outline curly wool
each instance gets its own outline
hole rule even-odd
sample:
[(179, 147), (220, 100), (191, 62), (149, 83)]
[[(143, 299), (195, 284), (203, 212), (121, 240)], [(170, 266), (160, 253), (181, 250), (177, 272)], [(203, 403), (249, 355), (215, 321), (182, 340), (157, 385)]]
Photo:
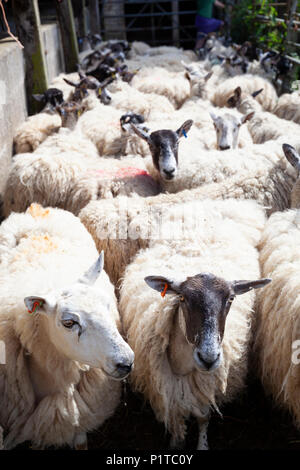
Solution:
[(298, 93), (294, 92), (295, 93), (288, 93), (281, 95), (275, 108), (274, 113), (279, 117), (287, 120), (296, 122), (296, 123), (300, 124), (300, 97)]
[(4, 214), (6, 218), (12, 211), (23, 212), (33, 202), (37, 202), (45, 206), (59, 207), (71, 211), (76, 215), (88, 202), (102, 198), (110, 198), (115, 197), (119, 194), (130, 194), (134, 192), (142, 196), (154, 195), (160, 193), (160, 185), (147, 174), (143, 160), (138, 157), (127, 157), (120, 160), (114, 159), (101, 159), (97, 157), (83, 157), (75, 153), (68, 152), (64, 153), (20, 154), (15, 158), (8, 177), (4, 194)]
[[(178, 173), (175, 179), (169, 182), (162, 182), (163, 190), (172, 193), (177, 193), (185, 189), (190, 189), (215, 183), (215, 190), (210, 191), (211, 198), (215, 192), (220, 198), (220, 191), (226, 198), (226, 191), (233, 197), (238, 197), (242, 193), (248, 198), (253, 198), (265, 205), (269, 200), (272, 211), (289, 207), (291, 190), (296, 180), (296, 172), (287, 161), (282, 150), (282, 142), (278, 141), (253, 146), (249, 149), (245, 148), (225, 151), (207, 150), (196, 151), (187, 153), (184, 148), (185, 142), (179, 146), (179, 164)], [(145, 161), (148, 172), (155, 178), (160, 179), (157, 171), (153, 166), (152, 160), (148, 156)], [(294, 136), (293, 140), (289, 140), (297, 149), (300, 145), (300, 139)]]
[(154, 93), (144, 93), (130, 86), (128, 83), (118, 80), (117, 82), (112, 84), (113, 87), (108, 88), (113, 91), (111, 106), (117, 109), (123, 110), (123, 114), (129, 110), (135, 113), (140, 114), (147, 120), (153, 119), (157, 115), (162, 116), (163, 114), (172, 115), (174, 112), (174, 107), (168, 99), (164, 96), (159, 96)]
[(127, 141), (127, 136), (123, 135), (120, 126), (120, 117), (124, 114), (122, 111), (111, 106), (105, 106), (99, 102), (94, 108), (84, 113), (79, 119), (75, 130), (80, 132), (96, 146), (100, 156), (119, 156), (123, 154)]
[[(300, 210), (289, 210), (282, 213), (275, 213), (269, 219), (263, 232), (260, 244), (260, 260), (263, 276), (272, 276), (272, 285), (268, 286), (258, 295), (257, 316), (255, 338), (255, 349), (258, 365), (259, 374), (267, 393), (272, 395), (277, 404), (289, 409), (295, 419), (296, 425), (300, 428), (300, 415), (299, 386), (300, 382), (299, 365), (292, 362), (292, 354), (298, 350), (299, 346), (293, 349), (293, 342), (300, 339), (300, 323), (299, 319), (300, 305), (299, 283), (300, 269), (299, 257), (300, 243)], [(295, 358), (300, 359), (297, 353)]]
[(295, 122), (285, 120), (271, 113), (267, 112), (256, 112), (253, 118), (249, 121), (248, 126), (249, 131), (252, 137), (254, 143), (261, 144), (265, 142), (275, 140), (282, 137), (286, 140), (296, 135), (300, 135), (300, 125)]
[[(34, 207), (25, 214), (12, 214), (0, 227), (0, 337), (6, 344), (6, 365), (0, 368), (0, 392), (1, 398), (0, 421), (6, 432), (4, 444), (7, 450), (29, 439), (37, 447), (72, 445), (75, 434), (96, 429), (113, 413), (119, 402), (120, 396), (120, 383), (111, 379), (99, 369), (93, 369), (68, 359), (59, 352), (49, 338), (46, 319), (39, 315), (28, 315), (23, 299), (29, 294), (39, 292), (45, 295), (53, 289), (61, 288), (69, 283), (75, 282), (97, 257), (98, 253), (91, 237), (79, 220), (70, 213), (56, 209), (43, 209), (40, 216), (33, 211)], [(30, 375), (30, 359), (38, 356), (57, 391), (37, 400), (36, 395), (37, 384), (33, 384)], [(114, 289), (104, 271), (97, 282), (105, 287), (112, 300), (112, 317), (119, 325), (119, 318), (114, 293)]]
[[(98, 251), (104, 250), (106, 258), (105, 264), (107, 273), (114, 284), (118, 285), (127, 266), (141, 248), (146, 248), (153, 245), (156, 241), (170, 235), (169, 223), (178, 216), (179, 223), (181, 223), (182, 209), (179, 204), (195, 202), (195, 211), (198, 211), (199, 201), (210, 199), (219, 200), (231, 198), (242, 199), (251, 199), (256, 195), (253, 190), (245, 190), (246, 182), (250, 188), (254, 178), (249, 177), (250, 183), (245, 177), (245, 181), (230, 180), (223, 184), (213, 184), (172, 194), (166, 194), (162, 193), (156, 196), (144, 198), (137, 197), (134, 193), (131, 197), (120, 196), (116, 198), (96, 201), (92, 201), (83, 208), (78, 215), (80, 219), (92, 236)], [(266, 198), (269, 196), (257, 184), (257, 192)]]
[(170, 72), (161, 67), (146, 67), (144, 66), (132, 80), (132, 86), (142, 92), (147, 93), (155, 93), (167, 97), (174, 107), (178, 108), (190, 97), (191, 89), (189, 80), (185, 76), (185, 72)]
[[(263, 211), (252, 203), (227, 200), (221, 202), (205, 201), (197, 211), (198, 225), (197, 232), (189, 231), (186, 239), (159, 241), (150, 248), (140, 251), (130, 266), (126, 270), (120, 296), (120, 312), (128, 342), (135, 352), (136, 362), (131, 377), (133, 388), (143, 393), (150, 402), (158, 420), (163, 422), (173, 437), (183, 439), (186, 432), (185, 420), (191, 415), (202, 417), (207, 414), (207, 407), (218, 408), (224, 403), (232, 400), (245, 386), (252, 311), (254, 299), (253, 292), (237, 298), (234, 302), (227, 319), (222, 347), (225, 361), (212, 374), (206, 374), (194, 368), (185, 375), (174, 375), (169, 359), (168, 348), (172, 339), (172, 330), (178, 309), (178, 303), (172, 294), (162, 299), (160, 295), (145, 284), (144, 277), (148, 275), (160, 275), (183, 279), (188, 276), (201, 272), (211, 272), (226, 279), (256, 279), (260, 274), (256, 247), (264, 222)], [(250, 217), (244, 226), (243, 223), (246, 219), (244, 210)]]
[(249, 95), (263, 88), (263, 92), (258, 95), (256, 99), (266, 111), (273, 111), (277, 103), (278, 97), (275, 89), (269, 80), (263, 78), (256, 75), (249, 74), (239, 75), (228, 79), (220, 83), (215, 91), (214, 96), (210, 99), (215, 106), (223, 107), (227, 105), (227, 101), (233, 94), (235, 89), (240, 86), (244, 95)]
[(41, 113), (28, 117), (28, 119), (20, 125), (14, 136), (14, 151), (16, 154), (23, 153), (32, 152), (37, 149), (42, 142), (50, 135), (58, 131), (61, 126), (61, 118), (57, 113), (51, 114), (42, 111)]

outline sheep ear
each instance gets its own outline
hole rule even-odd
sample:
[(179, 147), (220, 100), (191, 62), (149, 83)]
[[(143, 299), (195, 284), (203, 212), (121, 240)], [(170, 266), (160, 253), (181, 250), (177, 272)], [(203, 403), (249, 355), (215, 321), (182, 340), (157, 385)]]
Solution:
[(186, 70), (188, 71), (189, 69), (188, 64), (187, 64), (182, 60), (181, 59), (181, 63)]
[(171, 280), (162, 276), (148, 276), (144, 278), (144, 279), (148, 286), (157, 291), (160, 292), (163, 297), (166, 294), (177, 292), (176, 285), (173, 280)]
[(193, 120), (187, 120), (177, 129), (176, 133), (180, 139), (181, 136), (182, 138), (182, 134), (183, 135), (187, 136), (186, 135), (190, 129), (193, 123)]
[(251, 119), (253, 118), (251, 117), (253, 117), (255, 113), (254, 112), (250, 112), (252, 113), (249, 113), (241, 118), (241, 124), (242, 124)]
[(209, 71), (211, 72), (208, 72), (207, 76), (206, 74), (204, 78), (205, 82), (209, 80), (213, 74), (213, 71)]
[(65, 78), (62, 79), (67, 83), (67, 84), (71, 86), (76, 87), (78, 86), (76, 83)]
[(242, 91), (240, 86), (239, 86), (234, 90), (234, 94), (236, 98), (236, 99), (240, 99), (241, 97)]
[(84, 276), (79, 279), (79, 282), (85, 284), (89, 285), (93, 285), (94, 284), (101, 273), (103, 269), (104, 265), (104, 251), (102, 250), (97, 260), (88, 270), (84, 275)]
[(215, 123), (216, 123), (218, 119), (218, 115), (217, 117), (214, 112), (210, 112), (210, 114), (209, 112), (210, 116)]
[(144, 140), (149, 143), (151, 142), (151, 136), (144, 130), (135, 126), (133, 123), (130, 123), (131, 126), (135, 133)]
[(256, 91), (251, 94), (252, 97), (255, 98), (264, 90), (264, 88), (260, 88), (262, 89)]
[(80, 78), (81, 79), (87, 78), (86, 77), (86, 75), (80, 70), (82, 69), (78, 69), (78, 74)]
[(300, 172), (300, 157), (298, 153), (295, 148), (288, 144), (283, 144), (282, 147), (285, 155), (290, 164), (296, 169)]
[(38, 313), (46, 313), (45, 309), (46, 303), (47, 303), (45, 298), (41, 297), (33, 296), (29, 296), (24, 298), (24, 302), (29, 314)]
[(187, 72), (186, 70), (184, 75), (187, 80), (191, 81), (191, 79), (190, 75), (188, 71)]
[(254, 281), (243, 280), (233, 281), (232, 285), (235, 295), (240, 295), (246, 293), (251, 290), (254, 289), (261, 288), (265, 286), (271, 282), (272, 280), (268, 278), (258, 280)]

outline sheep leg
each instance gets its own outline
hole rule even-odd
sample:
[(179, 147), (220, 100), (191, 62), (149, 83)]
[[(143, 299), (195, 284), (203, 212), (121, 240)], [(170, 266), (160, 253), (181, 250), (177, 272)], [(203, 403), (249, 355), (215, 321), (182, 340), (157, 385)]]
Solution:
[(197, 450), (207, 450), (209, 449), (208, 445), (207, 434), (207, 430), (209, 422), (209, 418), (208, 417), (205, 419), (198, 419), (198, 424), (199, 434), (198, 439)]
[(77, 450), (88, 450), (87, 434), (84, 432), (83, 432), (75, 435), (74, 442), (74, 449)]
[(173, 449), (182, 449), (184, 448), (185, 440), (183, 439), (178, 439), (177, 437), (173, 436), (172, 435), (170, 442), (170, 448)]

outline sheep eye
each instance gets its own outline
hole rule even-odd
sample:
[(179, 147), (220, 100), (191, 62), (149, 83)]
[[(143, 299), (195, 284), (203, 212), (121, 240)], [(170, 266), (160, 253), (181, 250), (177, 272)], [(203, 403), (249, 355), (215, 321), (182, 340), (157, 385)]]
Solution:
[(179, 298), (180, 300), (180, 302), (184, 302), (185, 300), (184, 296), (181, 295)]
[(236, 296), (230, 296), (228, 300), (229, 303), (232, 303), (234, 301), (235, 297)]
[(76, 322), (72, 320), (66, 320), (62, 321), (63, 326), (66, 328), (70, 329), (78, 322)]

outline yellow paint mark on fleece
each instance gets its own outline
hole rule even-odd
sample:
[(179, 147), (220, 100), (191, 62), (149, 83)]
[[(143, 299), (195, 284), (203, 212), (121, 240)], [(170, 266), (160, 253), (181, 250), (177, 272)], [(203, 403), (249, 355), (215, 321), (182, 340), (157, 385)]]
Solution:
[(47, 254), (54, 251), (58, 251), (58, 245), (53, 238), (47, 233), (39, 234), (25, 234), (16, 249), (17, 251), (12, 261), (22, 260), (27, 259), (30, 261), (41, 255)]
[(48, 209), (44, 209), (41, 205), (36, 203), (32, 203), (26, 212), (27, 212), (34, 218), (41, 217), (45, 218), (49, 216), (50, 210)]
[(27, 238), (33, 243), (30, 244), (32, 249), (37, 253), (48, 253), (57, 249), (58, 248), (57, 244), (53, 241), (52, 237), (48, 234), (45, 234), (41, 235), (31, 235)]

